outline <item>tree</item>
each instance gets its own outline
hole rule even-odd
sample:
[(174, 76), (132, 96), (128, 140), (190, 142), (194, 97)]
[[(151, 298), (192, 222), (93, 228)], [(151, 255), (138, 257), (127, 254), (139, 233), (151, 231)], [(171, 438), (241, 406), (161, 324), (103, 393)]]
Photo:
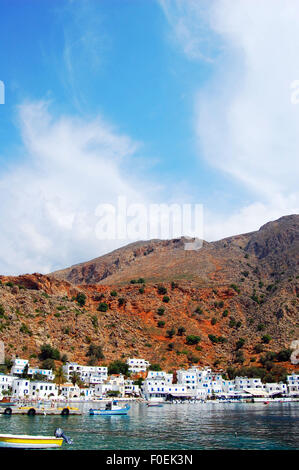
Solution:
[(192, 335), (188, 335), (186, 338), (186, 343), (190, 345), (194, 345), (199, 343), (198, 342), (201, 340), (200, 336)]
[(185, 334), (186, 330), (183, 326), (180, 326), (178, 329), (178, 333), (177, 331), (178, 336), (182, 336), (184, 332)]
[(99, 360), (99, 359), (103, 359), (105, 358), (104, 354), (102, 350), (102, 346), (100, 345), (90, 344), (88, 350), (86, 354), (86, 356), (94, 357)]
[(76, 384), (79, 386), (82, 385), (82, 381), (79, 373), (78, 373), (74, 371), (74, 372), (71, 373), (71, 381), (73, 385), (77, 385)]
[(162, 285), (158, 286), (158, 293), (161, 295), (165, 295), (167, 293), (167, 289), (163, 286)]
[(62, 366), (55, 372), (55, 375), (54, 382), (58, 385), (59, 389), (59, 393), (60, 391), (61, 385), (66, 382), (66, 378), (64, 374)]
[(160, 365), (158, 364), (152, 364), (149, 366), (149, 370), (152, 371), (161, 371), (162, 369)]
[(43, 369), (46, 369), (51, 370), (49, 369), (55, 370), (55, 364), (54, 359), (50, 358), (46, 359), (41, 363)]
[(173, 326), (170, 330), (167, 330), (167, 337), (172, 338), (174, 335), (176, 331)]
[(282, 362), (284, 362), (289, 361), (292, 353), (292, 350), (290, 349), (283, 349), (277, 353), (277, 358), (276, 356), (277, 361)]
[(59, 349), (52, 348), (52, 346), (48, 344), (43, 344), (40, 349), (40, 353), (39, 353), (38, 357), (40, 361), (43, 361), (47, 359), (60, 360), (60, 354), (58, 350)]
[(28, 363), (27, 363), (24, 368), (22, 373), (21, 377), (25, 379), (28, 378), (28, 370), (29, 368)]
[(268, 344), (271, 340), (272, 339), (270, 335), (266, 334), (267, 335), (262, 336), (262, 338), (261, 338), (263, 343)]
[(108, 367), (108, 373), (109, 375), (114, 374), (121, 374), (127, 376), (129, 376), (130, 375), (129, 366), (126, 362), (123, 362), (119, 360), (114, 360)]
[(76, 297), (76, 300), (80, 307), (83, 307), (85, 305), (86, 301), (86, 295), (83, 293), (78, 293)]
[(98, 311), (105, 312), (108, 310), (108, 306), (106, 302), (101, 302), (98, 307)]

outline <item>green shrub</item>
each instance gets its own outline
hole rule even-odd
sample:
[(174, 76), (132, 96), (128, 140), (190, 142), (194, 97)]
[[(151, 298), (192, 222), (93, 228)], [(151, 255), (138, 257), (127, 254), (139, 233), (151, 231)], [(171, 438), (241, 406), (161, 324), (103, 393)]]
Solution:
[(86, 295), (83, 293), (78, 293), (76, 297), (76, 300), (80, 307), (83, 307), (85, 305), (86, 301)]
[(114, 374), (122, 374), (126, 376), (129, 376), (130, 374), (129, 369), (129, 365), (125, 362), (123, 362), (119, 360), (116, 360), (109, 364), (108, 369), (108, 373), (109, 375)]
[(157, 324), (159, 328), (163, 328), (165, 325), (165, 321), (160, 320), (160, 322), (159, 320)]
[(108, 309), (108, 304), (105, 302), (101, 302), (99, 305), (97, 310), (101, 312), (106, 312)]
[(168, 303), (170, 300), (169, 296), (167, 296), (165, 295), (162, 300), (164, 301), (162, 302)]
[(177, 332), (178, 336), (182, 336), (184, 332), (185, 334), (186, 330), (183, 326), (180, 326), (178, 329), (178, 334)]
[(176, 331), (173, 326), (170, 330), (167, 330), (167, 337), (171, 338), (175, 335)]
[(262, 337), (261, 339), (263, 343), (268, 344), (271, 340), (272, 339), (270, 335), (267, 334), (263, 336)]
[(194, 345), (198, 344), (201, 339), (200, 336), (192, 335), (188, 335), (186, 338), (186, 343), (190, 345)]
[(60, 354), (58, 350), (58, 349), (53, 348), (51, 345), (47, 344), (43, 344), (40, 348), (40, 352), (38, 356), (39, 360), (42, 361), (46, 360), (47, 359), (60, 360)]
[(90, 344), (90, 345), (86, 354), (87, 357), (94, 357), (97, 359), (104, 359), (105, 356), (104, 355), (101, 345)]
[(160, 317), (161, 316), (164, 314), (165, 310), (165, 308), (161, 307), (159, 308), (158, 308), (157, 313)]
[(159, 285), (161, 286), (158, 286), (158, 293), (161, 295), (165, 295), (167, 293), (167, 289), (163, 286)]

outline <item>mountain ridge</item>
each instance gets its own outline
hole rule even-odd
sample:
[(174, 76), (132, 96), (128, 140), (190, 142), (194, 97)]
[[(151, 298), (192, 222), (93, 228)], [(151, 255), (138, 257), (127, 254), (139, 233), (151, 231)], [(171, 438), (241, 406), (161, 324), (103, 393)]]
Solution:
[[(14, 355), (30, 357), (36, 362), (40, 346), (47, 342), (68, 356), (69, 360), (87, 363), (89, 344), (102, 345), (105, 358), (100, 363), (128, 357), (142, 357), (167, 369), (186, 367), (190, 364), (209, 365), (217, 364), (220, 368), (258, 365), (266, 352), (288, 349), (293, 341), (299, 339), (299, 285), (298, 281), (299, 215), (291, 215), (266, 224), (257, 231), (207, 243), (197, 252), (184, 251), (183, 239), (132, 244), (99, 258), (101, 266), (88, 270), (95, 260), (80, 265), (79, 275), (76, 271), (72, 275), (86, 277), (84, 283), (72, 283), (53, 275), (29, 274), (18, 276), (0, 276), (0, 339), (5, 342), (7, 352), (10, 357)], [(85, 295), (84, 305), (79, 305), (78, 294)], [(99, 283), (89, 283), (90, 279), (100, 279)], [(288, 369), (295, 368), (291, 363), (286, 362)]]

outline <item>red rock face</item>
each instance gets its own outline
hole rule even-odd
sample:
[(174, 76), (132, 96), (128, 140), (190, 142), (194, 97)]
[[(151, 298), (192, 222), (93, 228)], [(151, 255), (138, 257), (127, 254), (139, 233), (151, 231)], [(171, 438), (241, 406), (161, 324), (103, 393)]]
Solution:
[[(261, 354), (256, 352), (255, 346), (261, 343), (264, 351), (277, 351), (289, 347), (291, 342), (299, 338), (298, 325), (298, 216), (289, 216), (267, 224), (257, 232), (228, 238), (214, 243), (206, 243), (198, 253), (183, 250), (184, 240), (154, 241), (133, 244), (97, 259), (47, 276), (36, 274), (13, 277), (1, 276), (0, 299), (0, 339), (5, 342), (7, 354), (30, 358), (32, 354), (37, 356), (41, 344), (49, 343), (71, 360), (87, 363), (89, 358), (86, 354), (90, 343), (102, 345), (105, 357), (100, 363), (104, 364), (116, 359), (124, 359), (131, 356), (142, 357), (169, 370), (190, 364), (211, 365), (224, 369), (228, 366), (257, 365)], [(85, 306), (80, 306), (75, 297), (81, 292), (86, 296)], [(130, 284), (131, 279), (145, 278), (145, 284)], [(101, 302), (108, 305), (107, 311), (97, 310)], [(265, 343), (261, 338), (266, 335), (271, 336), (270, 343)], [(167, 293), (159, 293), (159, 285), (164, 285)], [(238, 350), (240, 337), (246, 341)], [(165, 309), (161, 315), (161, 306)]]

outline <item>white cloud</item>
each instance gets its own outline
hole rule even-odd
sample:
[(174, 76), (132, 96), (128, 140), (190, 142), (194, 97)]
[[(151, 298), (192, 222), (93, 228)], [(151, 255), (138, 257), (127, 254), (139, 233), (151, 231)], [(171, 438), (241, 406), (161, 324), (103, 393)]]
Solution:
[(217, 51), (219, 46), (210, 33), (210, 12), (211, 4), (214, 0), (164, 0), (158, 0), (159, 3), (174, 33), (170, 37), (190, 59), (203, 59), (208, 61), (212, 61), (212, 55)]
[(97, 256), (125, 243), (125, 241), (100, 241), (96, 238), (95, 229), (96, 222), (95, 209), (98, 204), (103, 202), (114, 203), (119, 195), (127, 196), (128, 202), (143, 202), (146, 197), (146, 187), (150, 189), (150, 185), (138, 180), (138, 173), (129, 176), (123, 167), (132, 165), (138, 145), (126, 136), (121, 135), (100, 118), (84, 122), (73, 117), (53, 118), (45, 102), (23, 104), (19, 109), (20, 127), (24, 144), (22, 162), (14, 162), (8, 170), (0, 178), (0, 189), (2, 201), (0, 208), (2, 224), (0, 235), (1, 251), (1, 273), (17, 273), (37, 271), (46, 272)]
[[(191, 0), (187, 2), (160, 0), (161, 5), (171, 26), (174, 35), (189, 59), (199, 60), (207, 54), (205, 44), (218, 38), (218, 54), (212, 55), (214, 75), (209, 84), (199, 91), (195, 101), (195, 129), (198, 139), (199, 155), (216, 168), (230, 175), (252, 192), (252, 202), (221, 222), (218, 226), (212, 223), (208, 230), (212, 237), (243, 232), (246, 226), (250, 230), (274, 217), (298, 211), (299, 205), (298, 179), (299, 165), (299, 106), (291, 103), (291, 83), (299, 77), (299, 14), (298, 3), (291, 0), (215, 0), (208, 4)], [(182, 23), (187, 31), (182, 35), (179, 27)], [(204, 42), (203, 33), (207, 36)], [(220, 218), (215, 214), (215, 220)]]

